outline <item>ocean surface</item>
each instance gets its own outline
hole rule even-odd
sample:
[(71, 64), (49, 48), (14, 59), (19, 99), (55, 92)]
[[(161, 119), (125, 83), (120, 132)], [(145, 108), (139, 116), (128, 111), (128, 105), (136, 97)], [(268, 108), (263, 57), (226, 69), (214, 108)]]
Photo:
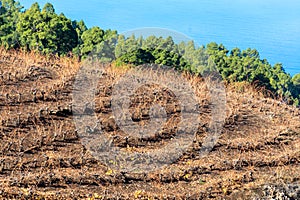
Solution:
[(199, 45), (204, 45), (212, 41), (224, 44), (227, 49), (231, 49), (238, 46), (240, 49), (255, 48), (260, 52), (261, 59), (265, 58), (273, 65), (276, 63), (282, 63), (286, 71), (292, 75), (300, 72), (300, 0), (294, 0), (200, 0), (128, 0), (124, 1), (120, 0), (90, 0), (86, 1), (78, 0), (21, 0), (20, 3), (28, 9), (32, 3), (37, 2), (42, 6), (47, 2), (52, 3), (58, 13), (62, 12), (68, 17), (75, 20), (79, 20), (83, 19), (88, 27), (98, 26), (104, 29), (113, 29), (121, 33), (145, 27), (153, 27), (164, 28), (174, 30), (184, 34), (195, 41)]

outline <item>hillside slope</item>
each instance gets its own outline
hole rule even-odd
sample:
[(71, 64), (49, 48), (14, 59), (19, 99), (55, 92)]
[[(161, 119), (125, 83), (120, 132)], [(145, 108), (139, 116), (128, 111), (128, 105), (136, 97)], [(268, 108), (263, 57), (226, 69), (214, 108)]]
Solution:
[[(91, 154), (81, 143), (76, 131), (72, 115), (67, 112), (72, 102), (72, 88), (76, 73), (79, 69), (80, 63), (68, 58), (63, 59), (47, 58), (33, 54), (1, 51), (0, 56), (0, 155), (0, 197), (14, 199), (75, 199), (90, 198), (131, 199), (135, 198), (196, 199), (249, 199), (266, 197), (300, 199), (300, 110), (272, 99), (265, 98), (248, 85), (236, 84), (227, 87), (226, 121), (221, 136), (211, 152), (205, 158), (199, 158), (197, 151), (201, 146), (202, 136), (206, 134), (210, 112), (210, 101), (205, 91), (204, 83), (196, 78), (188, 77), (195, 87), (200, 105), (202, 125), (199, 129), (193, 147), (174, 163), (160, 170), (148, 173), (122, 173), (112, 170), (96, 159)], [(120, 136), (124, 134), (111, 119), (110, 97), (113, 83), (126, 71), (110, 67), (98, 84), (95, 111), (106, 134), (113, 136)], [(134, 138), (116, 137), (114, 144), (129, 151), (137, 151), (141, 148), (156, 148), (168, 142), (174, 133), (172, 127), (176, 126), (176, 120), (170, 122), (161, 135), (156, 135), (143, 144)], [(147, 103), (153, 98), (150, 92), (143, 92), (145, 103), (140, 104), (135, 100), (143, 95), (138, 90), (132, 101), (133, 114), (147, 109)], [(135, 116), (137, 123), (148, 122), (149, 113)], [(160, 90), (159, 94), (164, 99), (170, 99), (167, 94)], [(176, 116), (177, 111), (173, 107), (167, 114)], [(149, 86), (144, 89), (151, 92), (154, 86)]]

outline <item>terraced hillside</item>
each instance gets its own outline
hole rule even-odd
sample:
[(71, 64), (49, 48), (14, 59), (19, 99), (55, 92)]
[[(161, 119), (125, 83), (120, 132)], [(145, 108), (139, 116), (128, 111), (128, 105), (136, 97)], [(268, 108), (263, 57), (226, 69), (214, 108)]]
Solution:
[[(70, 58), (60, 59), (50, 58), (19, 52), (7, 52), (1, 49), (0, 57), (0, 197), (6, 199), (149, 199), (265, 199), (269, 198), (282, 199), (300, 199), (300, 110), (286, 105), (278, 101), (264, 97), (249, 85), (243, 84), (228, 85), (226, 89), (227, 100), (226, 111), (226, 120), (222, 130), (222, 134), (211, 152), (204, 158), (199, 157), (198, 153), (208, 129), (211, 110), (211, 104), (206, 85), (200, 78), (187, 76), (194, 88), (198, 99), (201, 122), (190, 149), (174, 163), (161, 169), (146, 173), (123, 172), (111, 169), (92, 156), (91, 152), (82, 145), (73, 120), (76, 108), (72, 107), (72, 93), (75, 76), (81, 64)], [(130, 109), (133, 121), (139, 125), (147, 124), (150, 119), (149, 106), (155, 101), (165, 108), (168, 120), (160, 132), (143, 140), (128, 136), (116, 125), (111, 108), (112, 87), (126, 70), (110, 66), (98, 83), (95, 101), (95, 111), (102, 129), (107, 136), (113, 138), (113, 145), (120, 147), (125, 151), (145, 151), (159, 148), (169, 142), (174, 137), (177, 122), (181, 109), (175, 97), (167, 89), (154, 85), (146, 85), (132, 97)], [(98, 132), (94, 129), (87, 132)]]

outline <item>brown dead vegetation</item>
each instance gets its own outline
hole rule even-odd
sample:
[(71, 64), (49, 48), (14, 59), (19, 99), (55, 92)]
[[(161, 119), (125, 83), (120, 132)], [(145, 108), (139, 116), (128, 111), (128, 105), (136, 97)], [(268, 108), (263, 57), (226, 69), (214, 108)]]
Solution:
[[(190, 76), (187, 77), (193, 85), (198, 97), (201, 123), (193, 145), (178, 161), (168, 166), (150, 173), (125, 173), (112, 170), (93, 157), (81, 143), (72, 118), (72, 87), (75, 75), (81, 64), (70, 58), (58, 59), (20, 52), (10, 52), (0, 49), (0, 197), (7, 199), (145, 199), (247, 199), (272, 197), (267, 187), (282, 188), (292, 185), (300, 186), (300, 110), (272, 99), (266, 98), (247, 84), (228, 85), (226, 89), (227, 93), (226, 119), (221, 136), (211, 152), (205, 158), (200, 158), (198, 152), (208, 127), (210, 112), (210, 102), (205, 84), (201, 79)], [(174, 136), (180, 108), (170, 93), (162, 88), (157, 88), (160, 99), (156, 99), (151, 92), (156, 86), (146, 86), (132, 97), (131, 111), (133, 120), (140, 125), (150, 120), (149, 107), (154, 99), (165, 107), (168, 121), (159, 133), (142, 140), (127, 136), (118, 127), (113, 119), (110, 104), (113, 83), (127, 70), (117, 69), (111, 67), (98, 84), (95, 110), (105, 134), (115, 136), (114, 145), (129, 150), (133, 150), (157, 148), (166, 143)], [(292, 199), (299, 199), (299, 189), (295, 188), (283, 194)]]

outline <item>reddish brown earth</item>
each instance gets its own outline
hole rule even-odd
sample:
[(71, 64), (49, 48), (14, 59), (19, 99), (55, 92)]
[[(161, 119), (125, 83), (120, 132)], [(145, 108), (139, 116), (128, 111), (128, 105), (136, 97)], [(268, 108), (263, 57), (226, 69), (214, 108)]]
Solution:
[[(199, 151), (208, 127), (211, 106), (205, 83), (200, 79), (188, 76), (195, 89), (201, 113), (201, 122), (194, 142), (190, 149), (174, 163), (156, 171), (145, 173), (121, 172), (111, 169), (93, 157), (83, 145), (75, 130), (73, 116), (67, 112), (72, 101), (72, 89), (75, 75), (81, 64), (69, 58), (62, 59), (48, 58), (32, 54), (1, 51), (0, 57), (0, 199), (7, 199), (254, 199), (281, 198), (300, 199), (300, 110), (264, 96), (247, 84), (227, 85), (226, 90), (227, 94), (226, 119), (221, 136), (211, 152), (204, 158), (199, 157)], [(114, 144), (128, 151), (137, 151), (157, 148), (169, 142), (174, 135), (180, 109), (176, 100), (166, 89), (151, 85), (146, 86), (132, 96), (131, 113), (137, 124), (141, 125), (149, 121), (149, 107), (154, 99), (152, 91), (157, 90), (158, 102), (165, 107), (169, 118), (166, 124), (159, 133), (143, 141), (136, 138), (128, 137), (118, 127), (113, 119), (110, 103), (113, 84), (127, 71), (110, 67), (99, 82), (95, 110), (106, 135), (115, 136)]]

